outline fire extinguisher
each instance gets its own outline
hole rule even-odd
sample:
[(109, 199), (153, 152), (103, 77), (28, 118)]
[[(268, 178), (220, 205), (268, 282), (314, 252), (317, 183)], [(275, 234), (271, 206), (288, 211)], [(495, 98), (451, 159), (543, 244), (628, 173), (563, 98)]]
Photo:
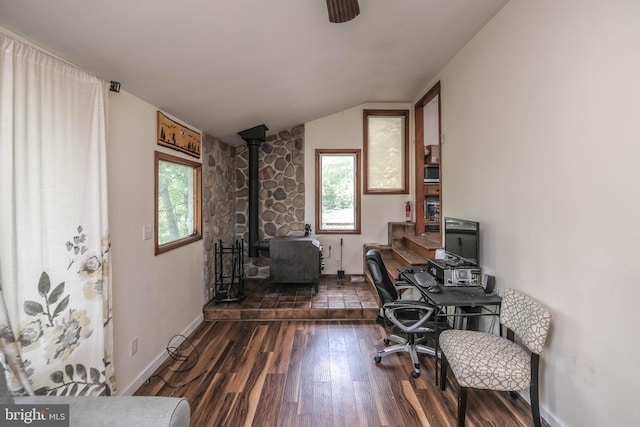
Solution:
[(405, 207), (405, 214), (406, 222), (411, 222), (411, 202), (409, 201), (407, 201)]

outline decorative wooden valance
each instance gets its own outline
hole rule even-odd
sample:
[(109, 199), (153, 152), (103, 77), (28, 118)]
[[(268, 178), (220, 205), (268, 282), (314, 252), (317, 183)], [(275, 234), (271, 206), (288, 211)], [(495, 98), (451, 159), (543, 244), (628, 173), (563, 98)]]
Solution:
[(158, 145), (165, 146), (180, 151), (197, 158), (200, 158), (201, 146), (201, 134), (178, 123), (165, 116), (162, 112), (157, 111), (157, 131)]

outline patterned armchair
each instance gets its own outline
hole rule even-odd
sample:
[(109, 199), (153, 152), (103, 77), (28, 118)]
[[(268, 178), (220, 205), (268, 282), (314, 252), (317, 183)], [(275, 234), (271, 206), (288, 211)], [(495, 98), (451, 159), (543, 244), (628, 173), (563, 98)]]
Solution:
[[(507, 327), (507, 338), (483, 332), (462, 330), (446, 330), (441, 333), (439, 342), (442, 351), (441, 378), (441, 389), (445, 391), (447, 367), (450, 366), (459, 387), (458, 400), (458, 427), (464, 426), (465, 422), (467, 392), (468, 388), (496, 390), (513, 392), (517, 390), (530, 389), (531, 407), (535, 427), (541, 427), (539, 407), (538, 383), (539, 357), (543, 350), (550, 325), (551, 315), (542, 305), (525, 295), (512, 289), (507, 289), (504, 293), (501, 309), (500, 319), (501, 327)], [(514, 333), (520, 340), (522, 346), (514, 342)]]

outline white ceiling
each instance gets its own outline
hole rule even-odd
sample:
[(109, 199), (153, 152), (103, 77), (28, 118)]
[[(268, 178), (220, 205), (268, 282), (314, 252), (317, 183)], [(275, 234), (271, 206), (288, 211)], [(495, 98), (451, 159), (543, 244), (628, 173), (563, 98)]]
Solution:
[(415, 99), (436, 74), (508, 0), (360, 0), (361, 14), (349, 23), (329, 24), (324, 0), (0, 0), (0, 26), (107, 80), (120, 81), (123, 89), (194, 126), (229, 143), (238, 143), (237, 132), (263, 123), (276, 132), (367, 102), (409, 102)]

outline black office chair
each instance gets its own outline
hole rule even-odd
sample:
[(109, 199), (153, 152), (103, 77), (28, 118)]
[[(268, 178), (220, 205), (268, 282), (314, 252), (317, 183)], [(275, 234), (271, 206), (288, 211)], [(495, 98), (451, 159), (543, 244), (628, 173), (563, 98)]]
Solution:
[(434, 306), (423, 301), (411, 300), (403, 300), (398, 298), (398, 289), (404, 289), (412, 287), (409, 283), (403, 282), (393, 283), (390, 278), (382, 260), (380, 252), (374, 248), (366, 253), (366, 262), (382, 304), (384, 325), (394, 331), (399, 331), (407, 336), (402, 337), (392, 333), (385, 338), (384, 343), (388, 345), (391, 341), (397, 343), (378, 351), (374, 359), (376, 363), (380, 363), (383, 357), (393, 353), (406, 352), (410, 355), (413, 365), (412, 377), (417, 378), (420, 374), (420, 368), (418, 354), (436, 355), (434, 349), (423, 344), (426, 340), (429, 334), (433, 333), (433, 314), (435, 310)]

